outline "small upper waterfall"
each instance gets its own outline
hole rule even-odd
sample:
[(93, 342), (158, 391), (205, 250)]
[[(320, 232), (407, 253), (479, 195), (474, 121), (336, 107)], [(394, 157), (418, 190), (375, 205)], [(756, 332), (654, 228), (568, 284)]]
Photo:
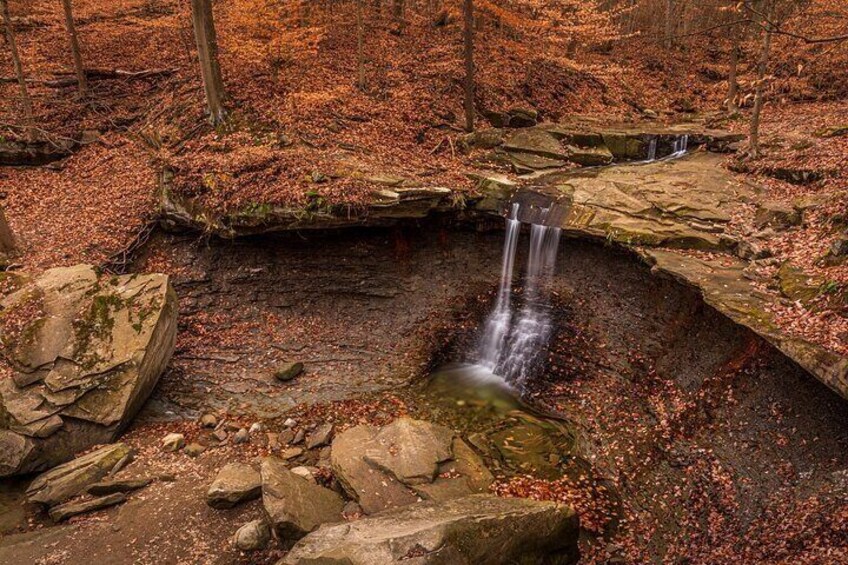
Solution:
[[(478, 363), (516, 388), (522, 388), (530, 374), (542, 357), (553, 329), (550, 313), (550, 306), (543, 291), (545, 284), (553, 275), (561, 232), (560, 228), (535, 224), (531, 225), (530, 246), (520, 311), (514, 312), (512, 305), (512, 278), (520, 223), (517, 219), (518, 205), (514, 203), (507, 221), (507, 230), (504, 247), (500, 286), (495, 305), (484, 325), (477, 350)], [(549, 210), (541, 210), (542, 221)]]
[(648, 149), (647, 158), (647, 162), (651, 162), (656, 159), (657, 145), (657, 137), (655, 136), (650, 138)]
[(685, 155), (688, 149), (689, 135), (687, 134), (683, 134), (675, 139), (673, 143), (673, 147), (672, 152), (667, 158), (676, 158)]

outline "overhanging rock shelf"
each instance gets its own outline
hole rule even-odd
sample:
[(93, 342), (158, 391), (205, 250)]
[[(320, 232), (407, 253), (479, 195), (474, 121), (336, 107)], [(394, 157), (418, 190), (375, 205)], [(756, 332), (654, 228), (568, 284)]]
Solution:
[[(771, 307), (779, 302), (779, 295), (761, 292), (742, 273), (749, 264), (733, 253), (748, 243), (727, 233), (733, 210), (741, 204), (764, 206), (758, 187), (738, 179), (723, 168), (721, 152), (732, 150), (740, 136), (682, 124), (669, 128), (601, 127), (590, 123), (577, 122), (565, 124), (546, 124), (514, 130), (481, 130), (463, 140), (472, 160), (480, 166), (468, 175), (477, 181), (477, 193), (460, 199), (448, 188), (416, 186), (392, 175), (374, 175), (373, 201), (356, 210), (340, 209), (317, 212), (267, 206), (220, 218), (172, 194), (165, 174), (161, 196), (163, 221), (168, 225), (190, 227), (228, 238), (267, 232), (389, 225), (422, 219), (434, 212), (443, 212), (456, 219), (487, 220), (501, 218), (510, 202), (521, 203), (520, 220), (534, 223), (533, 209), (552, 208), (545, 223), (563, 228), (564, 235), (606, 240), (633, 250), (657, 271), (699, 289), (706, 302), (731, 319), (755, 332), (843, 397), (848, 398), (848, 359), (818, 345), (788, 334), (777, 325)], [(679, 152), (681, 136), (686, 136), (690, 148), (707, 148), (674, 160), (662, 158)], [(694, 258), (687, 250), (709, 251), (721, 259)], [(797, 204), (799, 215), (815, 203)]]

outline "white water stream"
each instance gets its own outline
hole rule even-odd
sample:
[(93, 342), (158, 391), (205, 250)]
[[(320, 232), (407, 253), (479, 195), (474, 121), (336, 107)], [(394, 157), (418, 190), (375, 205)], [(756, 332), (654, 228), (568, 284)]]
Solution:
[[(518, 204), (513, 204), (510, 215), (506, 220), (506, 228), (500, 286), (495, 305), (483, 327), (476, 353), (476, 360), (483, 373), (495, 375), (514, 388), (521, 390), (534, 368), (538, 366), (552, 332), (550, 305), (543, 288), (553, 275), (561, 232), (560, 228), (531, 224), (530, 246), (520, 308), (517, 312), (513, 306), (513, 276), (520, 224), (517, 218)], [(548, 210), (541, 210), (541, 219), (543, 222)]]

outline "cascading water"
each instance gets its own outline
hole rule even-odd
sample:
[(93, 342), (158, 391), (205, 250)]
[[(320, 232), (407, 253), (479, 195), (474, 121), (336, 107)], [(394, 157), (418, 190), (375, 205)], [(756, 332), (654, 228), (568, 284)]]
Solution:
[[(552, 331), (550, 307), (543, 294), (543, 287), (553, 274), (561, 232), (560, 228), (535, 224), (531, 226), (530, 247), (521, 308), (517, 315), (512, 309), (512, 282), (514, 262), (520, 223), (516, 218), (518, 205), (514, 204), (507, 222), (507, 231), (504, 248), (500, 287), (495, 306), (484, 325), (477, 351), (479, 365), (515, 388), (521, 389), (543, 355)], [(548, 210), (542, 210), (541, 217), (543, 221)]]
[(656, 159), (657, 143), (657, 137), (652, 137), (649, 142), (648, 151), (646, 162), (651, 162)]
[(494, 308), (485, 322), (484, 329), (479, 347), (481, 363), (493, 371), (508, 334), (512, 316), (511, 301), (513, 272), (515, 256), (521, 225), (517, 217), (519, 203), (513, 203), (511, 209), (510, 216), (506, 218), (506, 231), (502, 261), (501, 280), (497, 298)]
[(688, 149), (689, 134), (684, 134), (675, 139), (673, 143), (673, 149), (671, 154), (666, 158), (670, 159), (679, 157), (685, 155)]

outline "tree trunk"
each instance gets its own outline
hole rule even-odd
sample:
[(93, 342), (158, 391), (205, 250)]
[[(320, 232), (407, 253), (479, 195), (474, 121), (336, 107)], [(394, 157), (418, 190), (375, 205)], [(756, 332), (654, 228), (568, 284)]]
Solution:
[(465, 69), (464, 92), (465, 127), (468, 132), (474, 132), (474, 119), (475, 115), (474, 106), (475, 69), (474, 60), (474, 19), (473, 0), (464, 0), (463, 8), (464, 14), (464, 59)]
[(81, 98), (85, 98), (88, 94), (88, 86), (86, 78), (79, 44), (72, 12), (71, 0), (62, 0), (67, 31), (77, 77), (78, 85), (78, 93)]
[(26, 138), (31, 141), (35, 140), (37, 136), (34, 126), (34, 119), (32, 101), (29, 94), (23, 69), (18, 50), (15, 36), (9, 12), (7, 0), (0, 0), (0, 8), (6, 33), (6, 38), (11, 54), (14, 69), (19, 87), (21, 102), (23, 108), (24, 120), (24, 129)]
[(737, 30), (735, 34), (731, 52), (730, 64), (728, 78), (727, 110), (729, 114), (733, 115), (737, 114), (739, 110), (738, 103), (738, 66), (740, 51), (740, 47), (741, 31)]
[(366, 87), (365, 67), (364, 44), (364, 25), (363, 6), (364, 0), (356, 0), (357, 46), (357, 64), (358, 88), (363, 92)]
[(4, 210), (0, 207), (0, 254), (11, 255), (15, 252), (15, 246), (14, 239), (6, 218)]
[(666, 49), (671, 49), (674, 43), (672, 38), (674, 29), (673, 12), (673, 0), (666, 0), (664, 33), (665, 35), (665, 45)]
[[(760, 156), (759, 133), (760, 117), (763, 105), (763, 100), (764, 82), (768, 63), (772, 34), (771, 24), (764, 22), (765, 28), (757, 72), (757, 79), (755, 93), (754, 105), (751, 117), (749, 139), (749, 153), (751, 157), (755, 159)], [(770, 19), (771, 15), (771, 6), (766, 7), (766, 19)]]
[(226, 114), (223, 104), (225, 93), (218, 58), (217, 42), (212, 9), (211, 0), (192, 0), (192, 17), (195, 36), (198, 50), (201, 73), (205, 91), (210, 121), (214, 126), (224, 122), (226, 118)]

